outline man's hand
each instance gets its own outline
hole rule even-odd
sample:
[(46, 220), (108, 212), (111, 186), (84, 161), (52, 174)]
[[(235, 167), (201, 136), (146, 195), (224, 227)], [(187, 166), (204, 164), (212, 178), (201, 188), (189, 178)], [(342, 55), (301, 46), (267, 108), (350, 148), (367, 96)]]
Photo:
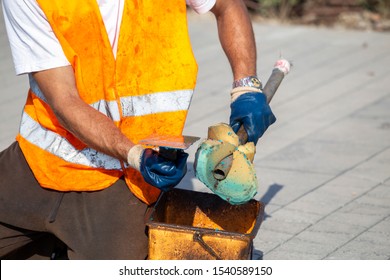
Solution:
[(180, 182), (187, 172), (187, 162), (188, 154), (180, 150), (176, 151), (176, 160), (170, 160), (162, 156), (156, 151), (152, 149), (145, 149), (140, 145), (136, 145), (129, 151), (128, 158), (129, 165), (140, 172), (146, 182), (158, 188), (163, 191), (168, 191), (174, 187)]
[(248, 136), (248, 142), (252, 142), (256, 145), (259, 138), (261, 137), (268, 127), (276, 121), (276, 119), (269, 105), (268, 106), (266, 95), (260, 92), (248, 92), (241, 95), (231, 103), (230, 125), (233, 129), (236, 134), (241, 126), (243, 125)]

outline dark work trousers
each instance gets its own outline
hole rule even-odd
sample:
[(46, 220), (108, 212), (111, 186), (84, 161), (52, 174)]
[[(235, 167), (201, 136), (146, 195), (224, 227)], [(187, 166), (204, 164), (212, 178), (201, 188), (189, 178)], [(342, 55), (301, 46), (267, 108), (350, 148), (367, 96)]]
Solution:
[(44, 259), (52, 254), (51, 250), (66, 245), (68, 259), (146, 259), (148, 242), (145, 227), (145, 215), (148, 206), (136, 198), (129, 190), (123, 179), (119, 180), (109, 188), (100, 191), (88, 192), (61, 192), (45, 189), (40, 186), (33, 175), (27, 163), (17, 142), (15, 142), (7, 149), (0, 153), (0, 259), (24, 259), (29, 258)]

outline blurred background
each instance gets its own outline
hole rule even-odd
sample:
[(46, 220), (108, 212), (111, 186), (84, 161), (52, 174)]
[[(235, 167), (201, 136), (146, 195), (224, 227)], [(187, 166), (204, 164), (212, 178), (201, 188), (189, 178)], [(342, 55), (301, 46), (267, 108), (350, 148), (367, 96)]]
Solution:
[(380, 31), (390, 31), (390, 0), (244, 0), (247, 6), (258, 19), (275, 19), (287, 22), (316, 25), (337, 26), (342, 26), (355, 29), (370, 29)]

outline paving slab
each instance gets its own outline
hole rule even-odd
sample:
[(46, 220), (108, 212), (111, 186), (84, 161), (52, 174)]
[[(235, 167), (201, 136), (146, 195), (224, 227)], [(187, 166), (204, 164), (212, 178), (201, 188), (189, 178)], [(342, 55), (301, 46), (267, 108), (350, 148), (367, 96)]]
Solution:
[(327, 255), (324, 259), (351, 259), (374, 260), (384, 260), (389, 259), (390, 245), (388, 241), (390, 238), (389, 228), (390, 226), (390, 219), (387, 218), (380, 221), (368, 229), (358, 234), (352, 239), (342, 245)]

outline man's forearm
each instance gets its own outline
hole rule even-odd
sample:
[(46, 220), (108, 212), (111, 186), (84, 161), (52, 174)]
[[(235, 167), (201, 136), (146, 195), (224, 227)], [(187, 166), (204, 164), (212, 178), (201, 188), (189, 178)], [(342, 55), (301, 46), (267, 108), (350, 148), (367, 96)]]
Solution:
[(78, 95), (72, 67), (67, 66), (34, 73), (33, 75), (61, 125), (88, 146), (99, 151), (127, 162), (127, 155), (130, 148), (134, 145), (115, 125), (113, 121), (84, 102)]
[(233, 0), (217, 0), (216, 4), (211, 11), (215, 14), (217, 20), (219, 36), (221, 44), (229, 60), (233, 73), (233, 79), (236, 80), (248, 76), (256, 75), (256, 61), (257, 57), (256, 52), (256, 46), (251, 21), (246, 7), (243, 1)]

